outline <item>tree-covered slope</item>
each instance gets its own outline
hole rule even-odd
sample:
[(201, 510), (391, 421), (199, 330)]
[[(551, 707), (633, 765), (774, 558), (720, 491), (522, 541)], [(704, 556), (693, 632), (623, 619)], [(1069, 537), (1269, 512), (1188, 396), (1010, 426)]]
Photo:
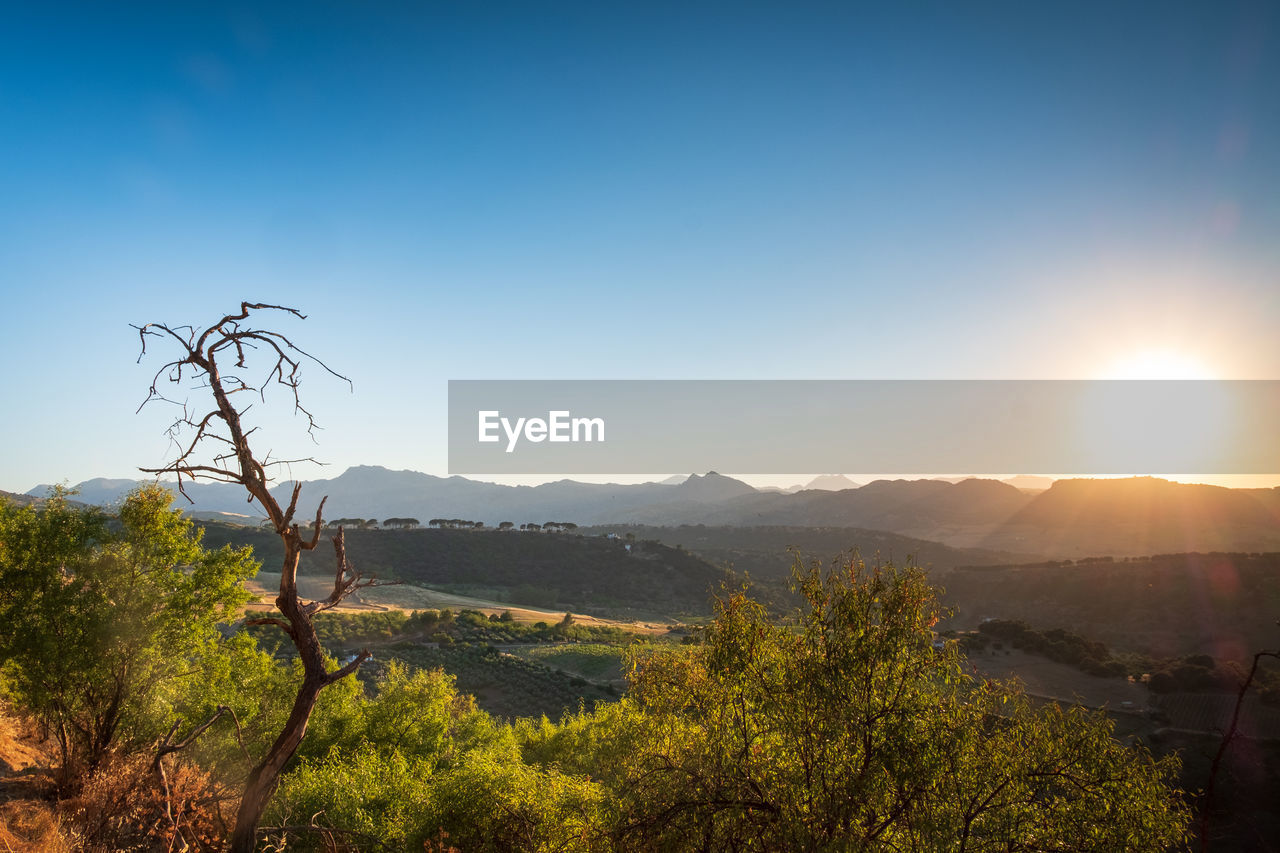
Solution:
[[(512, 603), (574, 610), (602, 615), (649, 614), (700, 614), (709, 612), (708, 594), (720, 585), (724, 571), (685, 550), (649, 542), (555, 533), (483, 530), (418, 529), (408, 530), (346, 531), (347, 558), (362, 570), (382, 578), (454, 589), (481, 591)], [(269, 565), (278, 558), (276, 538), (259, 530), (207, 523), (205, 540), (211, 544), (251, 544), (257, 557)], [(323, 544), (303, 557), (302, 572), (329, 575), (334, 571), (333, 552)]]

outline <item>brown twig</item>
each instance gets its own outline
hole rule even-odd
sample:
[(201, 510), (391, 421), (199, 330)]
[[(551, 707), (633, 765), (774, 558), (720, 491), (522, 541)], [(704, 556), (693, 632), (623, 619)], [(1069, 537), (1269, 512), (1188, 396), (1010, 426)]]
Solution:
[(1212, 761), (1202, 806), (1200, 826), (1200, 851), (1207, 851), (1211, 812), (1216, 780), (1226, 753), (1233, 740), (1238, 736), (1239, 719), (1245, 698), (1254, 680), (1262, 658), (1269, 657), (1280, 659), (1280, 651), (1268, 651), (1255, 652), (1249, 673), (1239, 689), (1230, 724)]
[[(178, 826), (172, 812), (172, 794), (163, 760), (169, 754), (180, 751), (188, 747), (226, 713), (234, 714), (228, 706), (218, 705), (215, 711), (208, 719), (198, 726), (184, 739), (176, 744), (171, 741), (181, 724), (181, 719), (176, 719), (169, 730), (158, 745), (152, 767), (159, 777), (164, 797), (165, 816), (176, 833)], [(239, 732), (238, 718), (236, 724)]]
[(335, 834), (349, 836), (373, 843), (384, 849), (391, 850), (390, 846), (375, 836), (354, 830), (319, 825), (313, 821), (322, 813), (318, 813), (312, 817), (312, 822), (307, 824), (297, 824), (263, 827), (258, 831), (262, 834), (277, 833), (289, 834), (314, 833), (329, 836), (325, 839), (332, 842), (331, 836)]

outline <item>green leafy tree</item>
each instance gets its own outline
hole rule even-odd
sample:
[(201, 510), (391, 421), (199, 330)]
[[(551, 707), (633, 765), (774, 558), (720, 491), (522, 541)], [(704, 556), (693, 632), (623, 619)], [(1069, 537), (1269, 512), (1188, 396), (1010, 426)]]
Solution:
[(555, 626), (554, 631), (558, 636), (567, 637), (575, 624), (575, 619), (571, 612), (566, 612), (562, 618)]
[(1035, 707), (1008, 686), (977, 681), (965, 675), (953, 643), (939, 650), (929, 642), (940, 611), (918, 568), (866, 567), (856, 560), (828, 573), (813, 568), (796, 576), (809, 607), (796, 624), (776, 624), (761, 605), (738, 593), (720, 601), (705, 644), (651, 654), (634, 669), (632, 697), (635, 713), (612, 719), (630, 749), (607, 748), (608, 737), (575, 737), (621, 762), (610, 771), (622, 811), (611, 837), (621, 849), (1066, 851), (1165, 850), (1183, 842), (1188, 813), (1172, 785), (1177, 765), (1116, 741), (1106, 715), (1051, 705)]
[[(286, 775), (269, 814), (281, 825), (303, 826), (319, 816), (324, 826), (351, 833), (352, 838), (372, 838), (395, 849), (420, 849), (443, 831), (451, 843), (466, 851), (584, 851), (601, 849), (588, 841), (599, 836), (601, 801), (607, 791), (588, 780), (522, 762), (513, 730), (477, 709), (471, 697), (457, 694), (453, 677), (438, 671), (411, 671), (393, 663), (377, 682), (372, 698), (356, 697), (338, 738), (323, 755), (305, 754), (294, 770)], [(319, 842), (323, 836), (297, 839), (298, 844)], [(308, 750), (316, 746), (315, 739), (308, 738)]]
[(5, 591), (0, 622), (0, 648), (13, 698), (43, 722), (59, 745), (65, 781), (97, 768), (113, 746), (155, 738), (171, 717), (193, 675), (222, 651), (217, 624), (249, 599), (242, 582), (258, 570), (248, 548), (211, 550), (201, 547), (201, 531), (170, 506), (172, 495), (156, 484), (135, 490), (123, 502), (116, 525), (95, 509), (74, 507), (57, 493), (40, 508), (0, 505), (0, 585)]

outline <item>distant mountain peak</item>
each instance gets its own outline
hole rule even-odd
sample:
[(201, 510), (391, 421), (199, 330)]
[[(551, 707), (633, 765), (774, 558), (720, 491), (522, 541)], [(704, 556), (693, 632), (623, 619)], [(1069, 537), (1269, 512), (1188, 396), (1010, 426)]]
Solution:
[(710, 471), (704, 475), (693, 474), (676, 488), (682, 499), (700, 501), (716, 501), (748, 494), (756, 494), (756, 489), (745, 482), (720, 474), (714, 471)]
[(851, 480), (842, 474), (825, 474), (816, 477), (801, 488), (801, 490), (841, 491), (847, 489), (858, 488), (859, 484)]
[(1054, 478), (1032, 475), (1019, 475), (1002, 480), (1003, 483), (1010, 485), (1025, 491), (1042, 491), (1051, 487), (1055, 481)]

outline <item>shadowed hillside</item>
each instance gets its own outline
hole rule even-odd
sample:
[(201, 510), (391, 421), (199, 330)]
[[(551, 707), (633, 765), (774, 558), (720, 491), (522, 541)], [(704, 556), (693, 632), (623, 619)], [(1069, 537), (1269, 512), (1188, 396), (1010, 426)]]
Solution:
[(974, 629), (986, 618), (1020, 619), (1042, 628), (1062, 627), (1102, 641), (1122, 651), (1139, 651), (1161, 658), (1205, 653), (1217, 659), (1243, 660), (1259, 649), (1280, 647), (1280, 553), (1260, 554), (1226, 553), (1189, 553), (1121, 560), (1097, 559), (1064, 564), (959, 568), (938, 578), (945, 591), (943, 601), (957, 612), (947, 627)]
[(631, 533), (638, 539), (658, 541), (670, 546), (681, 546), (717, 565), (730, 565), (736, 573), (747, 573), (752, 579), (776, 583), (788, 582), (796, 556), (807, 562), (815, 558), (827, 564), (837, 555), (856, 549), (864, 559), (873, 562), (877, 559), (901, 562), (910, 557), (916, 564), (931, 570), (944, 570), (963, 565), (1024, 562), (1029, 555), (978, 549), (963, 549), (877, 530), (842, 527), (769, 526), (738, 527), (693, 525), (662, 527), (639, 525), (603, 525), (582, 530), (586, 533)]
[[(630, 551), (621, 539), (517, 531), (420, 529), (414, 530), (346, 531), (347, 557), (363, 571), (385, 579), (396, 579), (518, 604), (620, 617), (709, 613), (709, 593), (719, 586), (725, 572), (688, 552), (652, 542), (635, 542)], [(277, 564), (281, 555), (277, 538), (263, 531), (211, 523), (204, 526), (206, 545), (249, 544), (268, 568)], [(332, 550), (322, 543), (315, 551), (303, 554), (302, 573), (332, 576), (335, 566)]]

